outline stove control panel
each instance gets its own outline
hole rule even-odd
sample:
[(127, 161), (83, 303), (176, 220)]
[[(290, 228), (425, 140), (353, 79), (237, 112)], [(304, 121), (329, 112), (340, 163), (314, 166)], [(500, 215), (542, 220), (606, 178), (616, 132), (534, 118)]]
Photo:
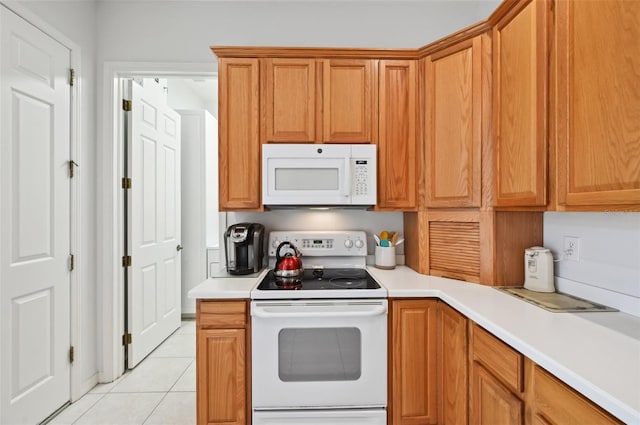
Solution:
[(303, 256), (322, 256), (326, 257), (359, 256), (363, 257), (367, 255), (367, 239), (366, 232), (362, 231), (272, 231), (269, 236), (268, 256), (275, 257), (277, 248), (281, 243), (286, 241), (291, 243), (296, 246)]

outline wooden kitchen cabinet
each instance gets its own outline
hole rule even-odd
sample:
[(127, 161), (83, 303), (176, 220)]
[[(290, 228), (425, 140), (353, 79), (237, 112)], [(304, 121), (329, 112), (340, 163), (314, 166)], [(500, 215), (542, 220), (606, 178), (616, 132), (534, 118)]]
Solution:
[(261, 186), (259, 111), (259, 59), (231, 58), (220, 58), (218, 67), (219, 77), (219, 101), (221, 106), (219, 112), (219, 211), (249, 210), (260, 211), (262, 208), (260, 196)]
[(483, 137), (483, 108), (489, 108), (483, 87), (490, 75), (490, 60), (483, 49), (490, 51), (490, 43), (487, 35), (481, 35), (461, 42), (425, 58), (425, 152), (426, 206), (431, 208), (438, 207), (481, 207), (481, 156)]
[(275, 58), (271, 59), (264, 59), (264, 66), (266, 79), (263, 91), (264, 104), (263, 105), (266, 131), (265, 142), (274, 142), (313, 143), (316, 139), (316, 60), (304, 58)]
[(233, 301), (208, 301), (198, 300), (196, 310), (196, 359), (197, 421), (198, 425), (243, 425), (250, 424), (250, 409), (249, 338), (247, 302), (243, 300)]
[(417, 154), (416, 111), (417, 87), (416, 60), (380, 60), (379, 65), (379, 115), (378, 164), (378, 198), (377, 209), (384, 210), (417, 210), (417, 195), (418, 165), (422, 161)]
[(389, 425), (414, 425), (433, 424), (437, 423), (437, 399), (436, 390), (437, 386), (436, 365), (437, 300), (425, 299), (413, 300), (391, 300), (391, 320), (389, 341), (391, 345), (389, 352), (389, 404), (388, 408), (390, 421)]
[(431, 209), (415, 213), (404, 213), (404, 234), (409, 235), (419, 235), (419, 237), (407, 238), (405, 250), (405, 264), (422, 274), (433, 275), (498, 286), (522, 286), (524, 282), (524, 264), (522, 258), (525, 248), (542, 245), (543, 239), (543, 213), (524, 211), (492, 211)]
[(640, 210), (640, 93), (637, 88), (640, 74), (640, 2), (617, 0), (597, 2), (576, 2), (563, 0), (556, 2), (555, 49), (553, 74), (556, 79), (556, 109), (552, 111), (557, 137), (557, 198), (559, 209), (575, 207), (592, 210), (609, 209), (617, 205), (622, 209)]
[(443, 302), (439, 301), (437, 308), (437, 374), (438, 378), (437, 391), (437, 397), (438, 425), (468, 425), (468, 388), (469, 384), (468, 373), (468, 327), (467, 318)]
[(472, 382), (470, 390), (471, 397), (470, 424), (475, 425), (493, 425), (497, 424), (520, 425), (524, 425), (524, 402), (504, 387), (505, 386), (483, 367), (480, 365), (475, 365), (472, 369)]
[(377, 111), (375, 107), (377, 98), (375, 66), (378, 61), (371, 59), (324, 59), (323, 64), (323, 136), (322, 140), (326, 143), (375, 143), (377, 139)]
[(547, 202), (547, 100), (548, 24), (551, 16), (547, 9), (550, 3), (546, 0), (526, 0), (513, 3), (513, 7), (493, 26), (493, 108), (494, 154), (494, 206), (499, 207), (518, 207), (545, 206)]
[(264, 74), (263, 89), (264, 143), (373, 143), (376, 139), (374, 131), (377, 127), (377, 116), (375, 108), (376, 90), (374, 82), (374, 66), (376, 61), (372, 59), (266, 58), (263, 62)]
[(533, 381), (531, 385), (533, 392), (531, 400), (534, 423), (539, 423), (547, 425), (578, 425), (591, 424), (606, 425), (621, 424), (622, 422), (613, 417), (573, 390), (536, 364), (533, 368)]
[(472, 323), (469, 327), (470, 337), (470, 346), (469, 350), (471, 381), (469, 394), (470, 400), (470, 424), (485, 425), (505, 424), (516, 425), (524, 425), (524, 390), (524, 356), (501, 341), (477, 325)]

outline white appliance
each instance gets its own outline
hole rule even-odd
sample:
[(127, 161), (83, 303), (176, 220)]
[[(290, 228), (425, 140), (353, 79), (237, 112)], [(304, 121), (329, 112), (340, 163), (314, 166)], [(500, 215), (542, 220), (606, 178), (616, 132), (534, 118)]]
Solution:
[(532, 291), (541, 292), (555, 292), (553, 265), (553, 258), (550, 250), (546, 248), (537, 246), (525, 249), (524, 263), (525, 269), (525, 277), (524, 288)]
[(296, 283), (285, 277), (282, 281), (270, 271), (251, 293), (252, 359), (252, 404), (254, 425), (279, 424), (386, 425), (387, 383), (387, 324), (388, 311), (387, 292), (366, 271), (366, 233), (359, 231), (320, 232), (278, 232), (270, 233), (269, 246), (270, 265), (274, 262), (275, 248), (283, 241), (294, 243), (302, 254), (304, 273)]
[(377, 194), (376, 182), (377, 160), (376, 145), (339, 145), (317, 144), (263, 144), (262, 149), (262, 197), (264, 206), (300, 206), (305, 205), (328, 206), (370, 206), (376, 204)]

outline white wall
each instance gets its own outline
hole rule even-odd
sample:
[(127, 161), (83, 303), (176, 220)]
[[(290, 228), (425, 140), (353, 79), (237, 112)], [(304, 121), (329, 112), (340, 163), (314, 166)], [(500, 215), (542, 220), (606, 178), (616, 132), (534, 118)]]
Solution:
[(96, 185), (96, 100), (96, 17), (97, 5), (93, 2), (63, 1), (20, 1), (13, 3), (32, 12), (40, 19), (74, 42), (80, 47), (81, 63), (78, 80), (80, 95), (78, 106), (80, 114), (79, 157), (75, 159), (79, 164), (76, 175), (79, 192), (79, 203), (78, 228), (79, 242), (76, 268), (79, 298), (78, 302), (80, 310), (77, 320), (80, 328), (76, 349), (76, 362), (74, 366), (80, 370), (81, 388), (74, 388), (74, 396), (90, 389), (96, 382), (97, 363), (96, 312)]
[(169, 78), (166, 79), (167, 95), (167, 103), (173, 109), (200, 109), (207, 110), (213, 117), (217, 118), (218, 102), (218, 89), (217, 78), (211, 79), (203, 79)]
[(640, 317), (640, 213), (606, 212), (602, 213), (544, 213), (544, 245), (552, 250), (555, 259), (563, 259), (563, 236), (579, 237), (579, 262), (563, 260), (555, 263), (555, 274), (559, 290), (609, 305)]
[(373, 47), (371, 48), (416, 48), (484, 19), (498, 6), (499, 0), (376, 1), (234, 1), (102, 1), (98, 3), (99, 27), (99, 61), (112, 61), (214, 62), (209, 46), (216, 45)]

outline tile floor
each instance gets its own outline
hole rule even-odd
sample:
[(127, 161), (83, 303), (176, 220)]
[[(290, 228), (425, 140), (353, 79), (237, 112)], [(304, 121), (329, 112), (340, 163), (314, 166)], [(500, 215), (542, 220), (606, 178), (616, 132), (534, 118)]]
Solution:
[(99, 384), (83, 397), (68, 407), (48, 423), (52, 425), (192, 425), (196, 424), (195, 361), (195, 321), (183, 321), (181, 327), (136, 367), (114, 382), (106, 384)]

